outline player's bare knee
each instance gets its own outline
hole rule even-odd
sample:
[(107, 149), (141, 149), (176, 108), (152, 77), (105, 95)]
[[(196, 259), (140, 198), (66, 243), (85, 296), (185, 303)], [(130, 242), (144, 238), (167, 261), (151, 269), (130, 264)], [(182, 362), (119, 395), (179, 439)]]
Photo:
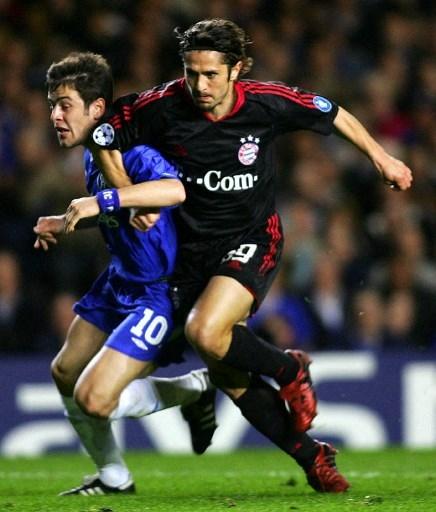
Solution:
[(220, 360), (226, 353), (228, 348), (223, 341), (223, 335), (212, 325), (205, 322), (198, 321), (195, 319), (191, 321), (188, 321), (185, 327), (185, 334), (190, 343), (196, 347), (197, 349), (206, 354), (211, 358)]
[(102, 419), (108, 418), (113, 408), (113, 403), (108, 398), (97, 392), (91, 389), (89, 390), (84, 390), (80, 389), (75, 390), (74, 397), (78, 405), (85, 414)]
[(76, 377), (68, 366), (64, 365), (61, 360), (56, 356), (51, 363), (51, 373), (52, 377), (58, 388), (62, 387), (63, 388), (67, 387), (73, 389), (76, 379)]

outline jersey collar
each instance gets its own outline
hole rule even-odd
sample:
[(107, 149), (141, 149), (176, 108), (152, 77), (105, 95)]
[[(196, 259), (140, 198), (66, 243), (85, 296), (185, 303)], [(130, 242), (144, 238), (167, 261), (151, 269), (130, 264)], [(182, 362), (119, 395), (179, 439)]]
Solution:
[[(236, 100), (234, 105), (231, 111), (226, 115), (215, 121), (205, 112), (202, 112), (202, 115), (207, 119), (212, 122), (220, 122), (224, 120), (234, 116), (241, 108), (245, 102), (245, 94), (243, 86), (239, 82), (235, 82), (234, 86), (236, 95)], [(180, 84), (186, 97), (193, 106), (195, 106), (189, 93), (187, 89), (185, 77), (180, 80)]]

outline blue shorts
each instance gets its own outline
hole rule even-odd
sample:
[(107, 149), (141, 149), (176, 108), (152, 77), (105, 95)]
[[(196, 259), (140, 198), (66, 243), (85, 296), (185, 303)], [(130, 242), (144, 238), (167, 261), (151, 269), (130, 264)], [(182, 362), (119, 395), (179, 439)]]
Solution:
[(144, 285), (134, 284), (122, 280), (107, 269), (97, 279), (90, 290), (73, 307), (76, 314), (109, 335), (105, 345), (138, 360), (158, 362), (163, 348), (167, 343), (173, 327), (173, 307), (169, 293), (169, 286), (167, 282), (156, 282)]

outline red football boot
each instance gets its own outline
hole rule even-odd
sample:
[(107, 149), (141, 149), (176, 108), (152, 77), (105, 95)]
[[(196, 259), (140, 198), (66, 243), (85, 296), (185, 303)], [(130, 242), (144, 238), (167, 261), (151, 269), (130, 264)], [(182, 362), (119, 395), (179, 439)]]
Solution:
[(308, 354), (300, 350), (286, 350), (285, 352), (291, 357), (295, 358), (300, 365), (300, 369), (297, 374), (296, 379), (286, 386), (281, 387), (279, 393), (281, 398), (286, 401), (289, 407), (290, 411), (294, 416), (295, 424), (295, 430), (298, 432), (305, 432), (310, 428), (313, 420), (317, 414), (317, 400), (315, 391), (313, 387), (308, 365), (312, 362)]
[(306, 470), (307, 480), (310, 486), (317, 491), (320, 492), (341, 493), (346, 491), (350, 486), (346, 479), (340, 474), (336, 466), (335, 460), (335, 456), (338, 452), (334, 447), (326, 443), (317, 441), (319, 448), (319, 452), (310, 468)]

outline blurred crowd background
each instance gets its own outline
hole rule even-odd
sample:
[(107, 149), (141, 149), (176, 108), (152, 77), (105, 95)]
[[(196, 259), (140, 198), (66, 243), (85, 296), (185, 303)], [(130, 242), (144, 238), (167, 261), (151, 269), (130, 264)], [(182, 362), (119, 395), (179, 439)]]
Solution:
[(276, 149), (279, 162), (278, 204), (286, 230), (286, 243), (281, 272), (260, 311), (251, 321), (254, 329), (281, 348), (300, 347), (311, 350), (349, 349), (430, 351), (436, 347), (436, 36), (434, 1), (312, 0), (56, 0), (18, 1), (0, 0), (0, 351), (4, 353), (55, 353), (72, 318), (71, 306), (106, 264), (105, 248), (93, 230), (84, 230), (65, 238), (47, 254), (33, 250), (33, 227), (39, 215), (63, 213), (71, 199), (84, 195), (81, 148), (60, 151), (50, 124), (44, 81), (48, 66), (74, 49), (101, 52), (113, 66), (117, 95), (144, 89), (182, 75), (173, 29), (178, 26), (184, 29), (201, 18), (226, 17), (240, 24), (254, 40), (249, 52), (255, 62), (249, 78), (286, 82), (324, 95), (352, 111), (391, 153), (406, 162), (414, 172), (413, 189), (403, 194), (386, 188), (369, 161), (349, 144), (334, 136), (324, 137), (308, 132), (294, 133), (280, 139)]

